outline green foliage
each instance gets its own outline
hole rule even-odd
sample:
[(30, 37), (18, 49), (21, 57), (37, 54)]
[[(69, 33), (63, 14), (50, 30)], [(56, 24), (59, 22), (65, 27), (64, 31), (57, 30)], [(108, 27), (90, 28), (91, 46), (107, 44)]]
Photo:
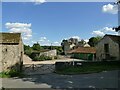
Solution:
[(88, 73), (95, 73), (105, 71), (116, 70), (120, 70), (119, 62), (120, 62), (120, 61), (101, 61), (102, 62), (99, 61), (97, 62), (81, 62), (82, 64), (82, 66), (79, 66), (75, 65), (75, 66), (68, 64), (70, 63), (66, 64), (65, 62), (65, 64), (60, 62), (55, 64), (59, 66), (56, 66), (56, 73), (61, 74), (81, 74), (85, 73), (83, 74)]
[(79, 46), (84, 46), (86, 42), (82, 39), (82, 40), (78, 42)]
[(29, 56), (30, 56), (32, 52), (32, 48), (28, 45), (29, 46), (25, 45), (24, 46), (24, 54), (28, 55)]
[(54, 59), (59, 59), (59, 57), (58, 56), (54, 56)]
[(89, 40), (88, 44), (93, 47), (94, 47), (98, 44), (97, 43), (103, 38), (99, 36), (95, 37), (91, 37)]
[(61, 46), (54, 46), (53, 48), (57, 50), (57, 54), (60, 55), (63, 53), (63, 50)]
[(37, 51), (41, 50), (41, 47), (39, 43), (37, 42), (38, 43), (34, 43), (32, 47), (33, 50), (39, 50)]
[(32, 59), (35, 61), (41, 61), (48, 60), (52, 60), (52, 57), (47, 56), (43, 55), (39, 56), (36, 56)]
[(6, 72), (1, 72), (0, 74), (0, 78), (9, 78), (11, 76)]
[(27, 50), (31, 48), (29, 45), (24, 45), (24, 50)]
[(3, 78), (16, 77), (22, 77), (24, 75), (22, 73), (16, 70), (12, 69), (10, 71), (2, 72), (0, 73), (0, 77)]

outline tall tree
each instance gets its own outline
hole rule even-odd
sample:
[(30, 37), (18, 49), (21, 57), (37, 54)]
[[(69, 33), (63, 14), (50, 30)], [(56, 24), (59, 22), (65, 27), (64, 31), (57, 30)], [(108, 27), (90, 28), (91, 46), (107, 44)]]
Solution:
[(37, 51), (41, 50), (41, 47), (39, 43), (37, 42), (38, 43), (34, 43), (32, 47), (33, 50), (39, 50)]
[(95, 37), (91, 37), (89, 40), (88, 44), (93, 47), (94, 47), (98, 44), (97, 43), (103, 38), (99, 36)]
[(120, 26), (116, 27), (115, 27), (112, 29), (116, 31), (116, 32), (120, 31)]
[(32, 52), (32, 48), (28, 45), (24, 45), (24, 54), (28, 55), (29, 56), (30, 56)]
[(86, 42), (82, 39), (80, 39), (82, 40), (78, 42), (78, 45), (83, 47), (84, 46)]

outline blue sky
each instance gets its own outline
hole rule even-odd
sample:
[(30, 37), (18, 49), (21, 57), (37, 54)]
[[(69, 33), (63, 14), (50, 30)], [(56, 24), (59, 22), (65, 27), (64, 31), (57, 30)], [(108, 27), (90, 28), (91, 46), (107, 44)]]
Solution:
[(51, 43), (54, 45), (60, 45), (61, 40), (70, 38), (71, 37), (88, 40), (90, 37), (98, 35), (102, 36), (107, 33), (110, 34), (118, 34), (111, 30), (112, 27), (117, 26), (118, 26), (118, 15), (116, 12), (116, 5), (112, 5), (114, 4), (111, 2), (70, 2), (47, 2), (40, 4), (36, 4), (32, 2), (23, 2), (19, 3), (11, 2), (5, 2), (3, 3), (2, 4), (2, 32), (22, 32), (23, 40), (25, 44), (27, 44), (31, 45), (36, 42), (38, 42), (42, 45), (50, 45)]

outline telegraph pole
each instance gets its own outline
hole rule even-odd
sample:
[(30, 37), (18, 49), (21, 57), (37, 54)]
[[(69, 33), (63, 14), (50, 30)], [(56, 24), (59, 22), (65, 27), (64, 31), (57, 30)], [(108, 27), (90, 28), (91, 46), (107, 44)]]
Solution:
[(52, 42), (51, 44), (51, 51), (52, 49)]

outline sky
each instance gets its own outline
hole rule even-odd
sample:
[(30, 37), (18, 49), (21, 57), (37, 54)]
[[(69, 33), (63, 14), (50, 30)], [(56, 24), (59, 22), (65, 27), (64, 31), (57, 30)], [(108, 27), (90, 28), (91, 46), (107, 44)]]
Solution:
[(118, 6), (116, 5), (112, 2), (44, 2), (44, 0), (43, 1), (42, 3), (34, 2), (3, 2), (2, 5), (2, 32), (12, 32), (10, 33), (16, 32), (20, 32), (22, 33), (22, 37), (24, 44), (32, 46), (34, 42), (35, 43), (39, 41), (40, 45), (55, 45), (59, 46), (62, 40), (64, 39), (68, 39), (72, 37), (74, 38), (78, 38), (79, 40), (83, 39), (87, 41), (90, 37), (97, 36), (103, 36), (106, 34), (113, 34), (117, 35), (117, 33), (111, 28), (118, 26)]

